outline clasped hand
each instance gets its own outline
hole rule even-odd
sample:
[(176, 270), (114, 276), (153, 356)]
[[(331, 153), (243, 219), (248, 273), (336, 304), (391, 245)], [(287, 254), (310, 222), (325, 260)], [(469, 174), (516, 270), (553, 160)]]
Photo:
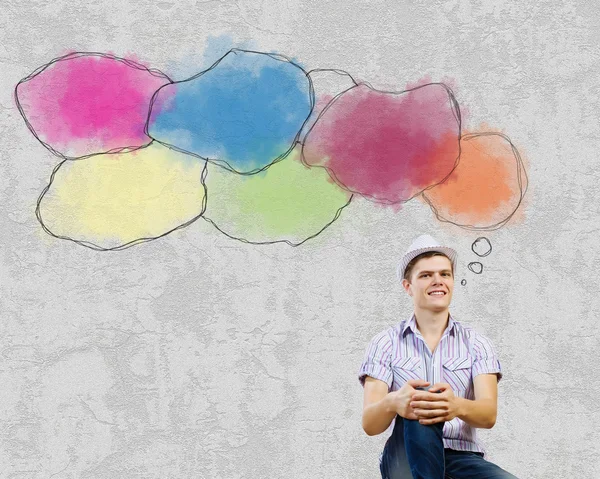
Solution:
[[(398, 407), (397, 412), (403, 417), (408, 419), (419, 420), (420, 424), (429, 425), (454, 419), (458, 414), (458, 402), (450, 385), (446, 383), (437, 383), (430, 387), (428, 382), (420, 380), (409, 380), (398, 392), (397, 403)], [(415, 390), (415, 387), (426, 387), (428, 391)], [(429, 392), (430, 389), (437, 392)]]

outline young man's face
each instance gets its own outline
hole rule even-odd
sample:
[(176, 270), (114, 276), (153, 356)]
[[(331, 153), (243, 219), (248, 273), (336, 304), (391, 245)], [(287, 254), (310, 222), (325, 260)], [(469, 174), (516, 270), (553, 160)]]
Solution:
[(433, 256), (426, 258), (422, 258), (416, 262), (411, 273), (410, 280), (404, 280), (403, 285), (408, 294), (413, 297), (413, 301), (415, 306), (415, 310), (427, 310), (433, 312), (442, 312), (448, 309), (451, 301), (453, 291), (454, 281), (451, 262), (446, 256)]

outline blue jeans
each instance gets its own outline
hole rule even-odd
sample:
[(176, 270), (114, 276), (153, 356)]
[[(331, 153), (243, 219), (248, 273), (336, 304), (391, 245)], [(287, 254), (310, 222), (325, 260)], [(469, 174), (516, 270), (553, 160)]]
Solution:
[(416, 420), (410, 420), (397, 416), (393, 432), (386, 444), (381, 459), (380, 468), (383, 479), (518, 479), (513, 475), (507, 472), (496, 465), (484, 459), (482, 453), (444, 449), (442, 432), (444, 423), (439, 423), (432, 425), (422, 425)]

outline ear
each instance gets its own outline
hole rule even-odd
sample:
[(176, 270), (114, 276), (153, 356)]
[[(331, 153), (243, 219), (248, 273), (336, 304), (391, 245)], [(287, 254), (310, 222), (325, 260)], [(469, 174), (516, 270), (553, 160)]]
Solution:
[(411, 287), (411, 283), (408, 280), (404, 279), (402, 280), (402, 284), (405, 290), (409, 296), (413, 296)]

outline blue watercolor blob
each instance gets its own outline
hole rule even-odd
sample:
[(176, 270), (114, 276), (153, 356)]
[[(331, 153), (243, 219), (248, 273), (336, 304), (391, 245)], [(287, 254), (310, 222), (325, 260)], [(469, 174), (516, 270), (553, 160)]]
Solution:
[(240, 50), (231, 50), (209, 69), (187, 80), (167, 85), (155, 94), (147, 130), (150, 137), (166, 145), (214, 162), (239, 173), (253, 173), (265, 167), (291, 150), (314, 105), (314, 94), (309, 78), (302, 68), (279, 56)]

